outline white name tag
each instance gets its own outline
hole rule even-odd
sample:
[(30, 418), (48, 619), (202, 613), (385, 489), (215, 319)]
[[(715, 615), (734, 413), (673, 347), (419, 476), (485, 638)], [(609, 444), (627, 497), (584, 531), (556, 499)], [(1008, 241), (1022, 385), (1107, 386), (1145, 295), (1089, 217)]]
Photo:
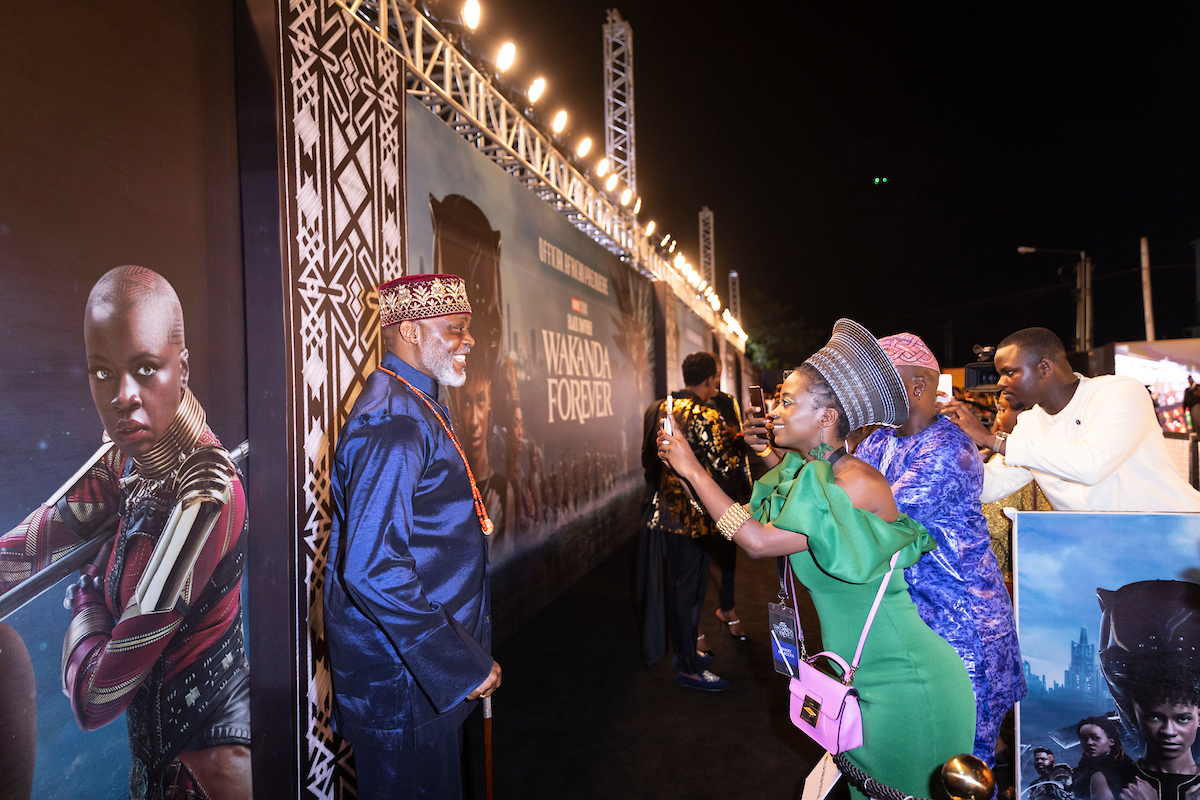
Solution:
[(806, 779), (801, 800), (824, 800), (841, 776), (840, 771), (827, 751)]

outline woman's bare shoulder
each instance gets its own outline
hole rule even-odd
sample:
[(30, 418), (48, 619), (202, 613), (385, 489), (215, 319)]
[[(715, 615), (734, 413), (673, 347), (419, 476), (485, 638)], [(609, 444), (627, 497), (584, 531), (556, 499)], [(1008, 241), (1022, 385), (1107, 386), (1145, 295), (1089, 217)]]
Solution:
[(855, 507), (874, 513), (886, 521), (891, 522), (898, 518), (898, 512), (890, 486), (882, 474), (871, 466), (853, 457), (847, 457), (843, 460), (846, 465), (840, 470), (835, 471), (835, 483), (848, 493)]

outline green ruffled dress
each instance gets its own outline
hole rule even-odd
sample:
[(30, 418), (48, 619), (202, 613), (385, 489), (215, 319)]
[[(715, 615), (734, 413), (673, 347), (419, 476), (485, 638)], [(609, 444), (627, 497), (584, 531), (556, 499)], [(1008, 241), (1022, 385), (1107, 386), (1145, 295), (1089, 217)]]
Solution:
[[(749, 511), (758, 521), (807, 535), (809, 550), (788, 557), (797, 578), (809, 589), (820, 621), (824, 646), (850, 662), (882, 577), (887, 573), (892, 554), (899, 551), (900, 557), (868, 637), (853, 685), (859, 691), (865, 743), (845, 755), (868, 775), (907, 794), (922, 797), (946, 797), (940, 781), (940, 768), (948, 758), (973, 751), (976, 720), (975, 697), (965, 666), (953, 648), (924, 623), (909, 596), (903, 570), (937, 545), (923, 526), (903, 514), (895, 523), (886, 523), (872, 513), (854, 508), (846, 492), (834, 484), (832, 466), (825, 460), (808, 462), (793, 452), (755, 484)], [(855, 789), (854, 797), (866, 797)]]

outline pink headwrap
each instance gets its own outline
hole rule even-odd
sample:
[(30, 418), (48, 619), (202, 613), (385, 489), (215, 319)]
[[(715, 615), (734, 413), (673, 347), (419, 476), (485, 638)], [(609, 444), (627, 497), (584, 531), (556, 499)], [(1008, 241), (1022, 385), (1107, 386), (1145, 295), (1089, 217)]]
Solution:
[(881, 338), (879, 343), (893, 364), (898, 367), (904, 365), (928, 368), (940, 373), (939, 363), (934, 355), (919, 337), (910, 333), (901, 333)]

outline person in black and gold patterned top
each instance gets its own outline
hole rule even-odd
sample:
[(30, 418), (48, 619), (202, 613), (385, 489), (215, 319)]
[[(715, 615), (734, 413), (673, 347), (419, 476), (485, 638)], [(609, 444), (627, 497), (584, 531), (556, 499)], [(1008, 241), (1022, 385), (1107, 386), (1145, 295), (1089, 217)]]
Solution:
[[(663, 533), (667, 567), (667, 588), (670, 634), (675, 656), (675, 681), (678, 686), (706, 691), (722, 691), (729, 687), (728, 682), (705, 669), (707, 658), (697, 653), (695, 645), (700, 615), (704, 600), (711, 558), (701, 539), (715, 532), (715, 523), (705, 511), (695, 504), (674, 472), (663, 469), (651, 505), (647, 526), (650, 531)], [(698, 352), (685, 357), (682, 367), (685, 389), (673, 394), (671, 411), (676, 425), (707, 472), (719, 481), (727, 479), (742, 463), (743, 448), (720, 420), (719, 412), (706, 404), (719, 389), (716, 361), (710, 353)], [(664, 401), (659, 403), (658, 419), (667, 411)]]

